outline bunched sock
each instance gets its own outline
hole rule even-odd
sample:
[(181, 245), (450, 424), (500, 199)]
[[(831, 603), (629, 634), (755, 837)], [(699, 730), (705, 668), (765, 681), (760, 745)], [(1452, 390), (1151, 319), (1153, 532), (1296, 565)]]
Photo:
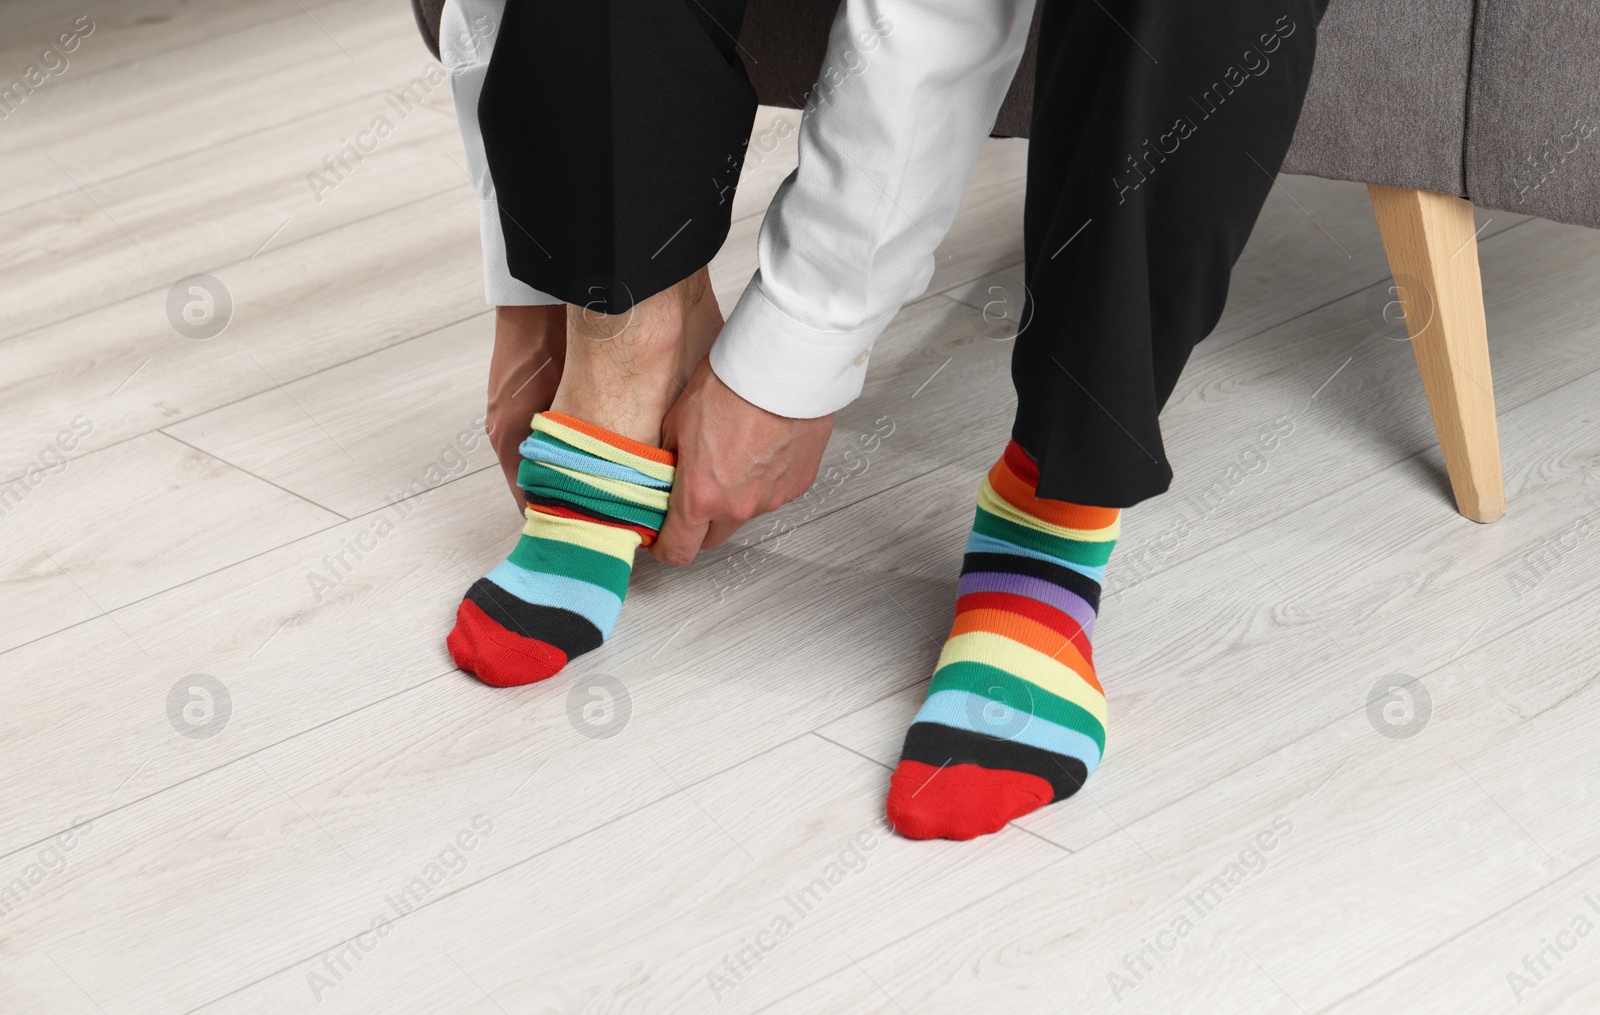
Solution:
[(898, 831), (909, 838), (969, 839), (997, 831), (1012, 820), (1075, 792), (1097, 765), (1105, 749), (1106, 708), (1104, 694), (1094, 672), (1090, 640), (1105, 567), (1120, 529), (1120, 509), (1085, 506), (1037, 498), (1038, 466), (1014, 440), (980, 486), (974, 526), (967, 543), (952, 630), (937, 663), (928, 696), (907, 733), (901, 759), (891, 779), (886, 813)]
[(575, 657), (598, 647), (611, 632), (625, 597), (636, 548), (652, 544), (666, 515), (676, 456), (554, 411), (535, 416), (532, 433), (522, 445), (518, 482), (526, 494), (526, 526), (510, 557), (468, 588), (446, 643), (457, 666), (500, 688), (548, 679)]

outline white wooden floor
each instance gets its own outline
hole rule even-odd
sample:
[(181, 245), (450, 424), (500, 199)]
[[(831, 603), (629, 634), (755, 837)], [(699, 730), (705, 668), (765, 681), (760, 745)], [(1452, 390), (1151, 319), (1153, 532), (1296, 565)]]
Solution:
[[(478, 278), (475, 210), (444, 85), (403, 118), (383, 98), (433, 66), (399, 0), (87, 0), (75, 7), (0, 0), (0, 82), (19, 74), (83, 12), (95, 24), (61, 69), (0, 125), (0, 747), (0, 1012), (24, 1013), (1071, 1012), (1581, 1012), (1600, 1004), (1600, 703), (1596, 595), (1600, 582), (1600, 234), (1499, 213), (1479, 217), (1510, 514), (1485, 527), (1454, 514), (1412, 358), (1375, 311), (1388, 270), (1361, 186), (1285, 177), (1236, 273), (1228, 315), (1194, 360), (1165, 415), (1175, 490), (1128, 513), (1096, 644), (1113, 717), (1111, 754), (1085, 792), (978, 843), (908, 843), (879, 825), (887, 777), (946, 628), (975, 483), (1007, 435), (1009, 345), (984, 336), (975, 309), (1019, 264), (1023, 142), (991, 142), (930, 289), (882, 339), (864, 397), (840, 415), (823, 506), (780, 537), (765, 521), (685, 573), (643, 558), (617, 635), (545, 685), (495, 692), (453, 670), (442, 644), (461, 590), (507, 551), (518, 528), (485, 440), (474, 436), (492, 327)], [(793, 160), (793, 139), (748, 163), (731, 240), (712, 267), (725, 305), (749, 277), (761, 209)], [(233, 306), (221, 335), (186, 338), (168, 321), (169, 290), (201, 272), (223, 283)], [(319, 202), (306, 175), (382, 113), (395, 131)], [(1415, 679), (1409, 739), (1369, 715), (1368, 694)], [(887, 434), (866, 461), (845, 451), (867, 432)], [(792, 115), (763, 109), (758, 130)]]

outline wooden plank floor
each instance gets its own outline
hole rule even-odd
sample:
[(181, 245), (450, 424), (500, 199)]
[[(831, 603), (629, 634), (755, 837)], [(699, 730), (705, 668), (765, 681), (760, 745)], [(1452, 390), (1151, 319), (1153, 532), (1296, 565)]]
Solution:
[[(83, 13), (95, 24), (65, 67), (0, 124), (0, 492), (0, 637), (0, 1012), (33, 1013), (531, 1012), (1582, 1012), (1600, 1003), (1600, 757), (1595, 624), (1600, 617), (1600, 233), (1496, 212), (1478, 216), (1510, 513), (1489, 527), (1456, 516), (1411, 354), (1377, 314), (1388, 269), (1361, 185), (1282, 178), (1236, 271), (1227, 314), (1191, 363), (1162, 419), (1178, 475), (1171, 493), (1128, 512), (1096, 643), (1112, 716), (1112, 751), (1084, 794), (977, 843), (908, 843), (883, 828), (881, 798), (946, 627), (973, 491), (1009, 424), (1008, 344), (985, 331), (978, 307), (1017, 291), (1025, 142), (990, 141), (924, 297), (904, 310), (879, 344), (863, 398), (842, 412), (825, 464), (851, 467), (812, 511), (790, 506), (682, 572), (643, 558), (613, 640), (545, 685), (495, 692), (453, 670), (442, 642), (464, 585), (503, 556), (519, 527), (477, 420), (493, 325), (481, 296), (475, 208), (446, 88), (436, 86), (357, 171), (319, 198), (305, 176), (432, 64), (403, 5), (381, 0), (94, 0), (71, 10), (0, 0), (0, 80), (10, 80)], [(793, 112), (763, 108), (756, 124), (778, 143), (748, 157), (728, 243), (711, 266), (718, 298), (730, 307), (753, 269), (761, 212), (794, 162)], [(233, 312), (220, 335), (186, 338), (167, 319), (168, 290), (198, 272), (225, 285)], [(1368, 692), (1407, 677), (1422, 682), (1432, 713), (1414, 738), (1382, 736), (1367, 712)], [(865, 460), (845, 452), (869, 432), (882, 437)], [(608, 692), (611, 726), (582, 718)]]

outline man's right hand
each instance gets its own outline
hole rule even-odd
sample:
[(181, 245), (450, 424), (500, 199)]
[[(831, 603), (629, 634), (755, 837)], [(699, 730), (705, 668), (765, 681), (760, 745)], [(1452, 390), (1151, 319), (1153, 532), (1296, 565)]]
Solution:
[(530, 434), (533, 415), (549, 409), (563, 372), (566, 344), (566, 304), (544, 306), (500, 306), (496, 308), (495, 338), (489, 371), (488, 398), (485, 426), (489, 440), (498, 458), (520, 514), (525, 500), (517, 481), (521, 460), (520, 444)]
[(716, 547), (728, 539), (747, 520), (778, 508), (805, 492), (815, 478), (833, 426), (833, 415), (800, 420), (776, 415), (743, 399), (717, 377), (707, 358), (700, 361), (690, 380), (662, 423), (663, 446), (677, 453), (676, 473), (668, 513), (650, 553), (667, 564), (684, 565), (691, 563), (700, 549)]

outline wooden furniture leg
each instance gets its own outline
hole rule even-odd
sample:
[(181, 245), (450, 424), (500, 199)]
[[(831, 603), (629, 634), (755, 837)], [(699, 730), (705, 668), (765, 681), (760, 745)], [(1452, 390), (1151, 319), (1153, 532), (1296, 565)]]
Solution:
[(1494, 522), (1505, 514), (1504, 486), (1496, 421), (1472, 203), (1458, 197), (1426, 191), (1369, 185), (1369, 193), (1405, 318), (1459, 512), (1477, 522)]

